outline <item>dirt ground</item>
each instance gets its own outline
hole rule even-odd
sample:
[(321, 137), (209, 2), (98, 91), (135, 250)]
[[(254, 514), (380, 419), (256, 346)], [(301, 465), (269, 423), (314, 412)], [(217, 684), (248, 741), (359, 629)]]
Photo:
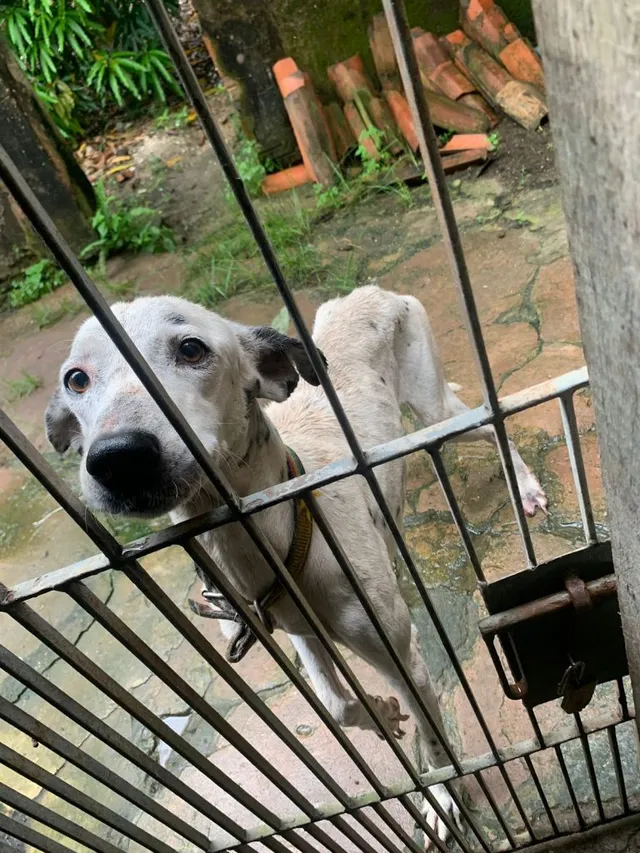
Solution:
[[(491, 364), (501, 396), (581, 367), (583, 360), (572, 275), (548, 129), (531, 135), (505, 125), (496, 161), (477, 179), (472, 171), (454, 177), (450, 183)], [(312, 269), (309, 281), (296, 283), (295, 296), (309, 324), (319, 303), (374, 278), (384, 287), (417, 296), (428, 310), (449, 380), (462, 386), (461, 397), (470, 406), (482, 400), (472, 353), (427, 187), (418, 187), (407, 197), (388, 191), (317, 219), (295, 246), (295, 272)], [(111, 301), (139, 293), (178, 293), (207, 285), (216, 310), (238, 322), (271, 323), (282, 308), (274, 288), (255, 272), (261, 262), (247, 254), (253, 284), (225, 291), (218, 279), (212, 292), (210, 263), (232, 218), (215, 162), (194, 129), (147, 138), (138, 151), (136, 192), (161, 207), (184, 239), (177, 253), (111, 260), (103, 289)], [(505, 697), (476, 626), (485, 611), (475, 580), (427, 456), (419, 453), (410, 459), (405, 523), (407, 543), (500, 750), (534, 736), (524, 708)], [(292, 819), (299, 813), (255, 767), (64, 593), (51, 593), (34, 600), (33, 607), (148, 708), (261, 801)], [(0, 402), (17, 425), (65, 478), (76, 485), (76, 459), (59, 459), (46, 447), (41, 420), (72, 334), (87, 314), (68, 285), (37, 304), (0, 317)], [(162, 652), (168, 664), (315, 803), (334, 804), (330, 795), (285, 748), (231, 688), (139, 593), (125, 574), (108, 572), (88, 582), (93, 592), (143, 639)], [(0, 572), (8, 586), (94, 554), (94, 547), (22, 468), (0, 446)], [(447, 445), (444, 461), (489, 582), (525, 569), (524, 560), (497, 455), (488, 445)], [(538, 515), (528, 524), (539, 561), (579, 548), (584, 539), (558, 404), (551, 402), (513, 417), (508, 429), (549, 496), (549, 515)], [(135, 721), (3, 613), (0, 622), (12, 650), (167, 767), (190, 787), (248, 827), (256, 820), (149, 730)], [(354, 797), (367, 790), (367, 782), (264, 649), (256, 647), (236, 669), (303, 744)], [(406, 570), (399, 564), (398, 577), (413, 614), (457, 754), (465, 759), (486, 753), (488, 747), (470, 703), (448, 660)], [(220, 843), (225, 837), (212, 823), (8, 676), (0, 681), (1, 694), (109, 766)], [(152, 832), (159, 827), (128, 802), (2, 722), (0, 738), (67, 782), (77, 785)], [(605, 539), (607, 530), (593, 411), (588, 390), (574, 395), (578, 423), (598, 532)], [(186, 601), (196, 587), (193, 566), (180, 549), (173, 549), (145, 560), (145, 568), (192, 620)], [(576, 828), (576, 817), (554, 751), (545, 749), (532, 759), (563, 829)], [(407, 780), (390, 750), (371, 733), (354, 730), (348, 736), (386, 785)], [(507, 770), (539, 837), (548, 829), (548, 819), (526, 764), (516, 759)], [(611, 755), (605, 733), (591, 744), (608, 817), (621, 811)], [(577, 740), (563, 750), (587, 821), (593, 816), (593, 795)], [(483, 776), (518, 839), (529, 839), (501, 775), (490, 769)], [(499, 844), (503, 831), (475, 784), (467, 792), (474, 815), (489, 836)], [(636, 744), (632, 724), (618, 730), (629, 791), (638, 793)], [(314, 208), (315, 196), (309, 191), (259, 207), (264, 217)], [(618, 718), (611, 690), (602, 687), (584, 717), (593, 724)], [(553, 735), (571, 723), (554, 702), (537, 711), (544, 735)], [(347, 659), (369, 693), (388, 693), (379, 676), (348, 653)], [(155, 524), (104, 520), (124, 542), (149, 533)], [(197, 621), (198, 627), (220, 652), (226, 646), (214, 623)], [(23, 792), (45, 804), (60, 803), (42, 788), (30, 783)], [(16, 394), (25, 374), (38, 379), (28, 394)], [(9, 770), (0, 767), (0, 781), (26, 788)], [(178, 850), (188, 850), (183, 838), (165, 837)], [(90, 821), (90, 828), (108, 839), (111, 831)], [(413, 726), (402, 745), (412, 755)], [(294, 658), (284, 636), (277, 639)], [(403, 812), (397, 819), (412, 831)]]

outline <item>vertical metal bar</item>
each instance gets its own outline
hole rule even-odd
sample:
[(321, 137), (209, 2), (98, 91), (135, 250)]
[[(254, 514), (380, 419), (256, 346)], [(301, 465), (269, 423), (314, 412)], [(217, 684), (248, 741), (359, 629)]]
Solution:
[[(358, 849), (363, 853), (379, 853), (371, 845), (362, 834), (358, 834), (343, 816), (337, 816), (332, 818), (329, 822), (334, 828), (340, 832)], [(398, 853), (397, 849), (392, 847), (391, 853)]]
[(324, 363), (298, 308), (264, 228), (243, 182), (239, 175), (216, 121), (211, 112), (196, 76), (177, 36), (162, 0), (145, 0), (150, 15), (176, 70), (182, 86), (201, 122), (205, 133), (215, 153), (236, 200), (258, 247), (329, 401), (352, 452), (362, 454), (359, 443), (329, 377)]
[(74, 787), (4, 744), (0, 744), (0, 763), (45, 789), (125, 836), (135, 841), (142, 846), (157, 853), (174, 853), (173, 848), (119, 815), (79, 789)]
[(499, 452), (527, 561), (530, 566), (536, 565), (535, 553), (520, 499), (518, 485), (487, 352), (452, 203), (448, 191), (444, 172), (413, 46), (403, 0), (383, 0), (383, 5), (404, 87), (412, 112), (423, 163), (427, 171), (433, 198), (452, 272), (461, 301), (477, 364), (486, 406), (495, 414), (494, 426)]
[(98, 853), (120, 853), (120, 849), (102, 838), (87, 830), (76, 822), (66, 818), (39, 803), (34, 799), (27, 797), (15, 790), (0, 782), (0, 801), (33, 819)]
[(429, 451), (435, 472), (446, 499), (450, 511), (463, 544), (468, 559), (480, 584), (486, 583), (486, 578), (458, 503), (449, 478), (444, 466), (439, 448), (434, 448)]
[(511, 849), (515, 849), (516, 845), (515, 839), (494, 797), (482, 775), (479, 771), (472, 774), (488, 802), (500, 826)]
[(539, 777), (529, 755), (525, 755), (524, 760), (531, 776), (551, 826), (552, 832), (556, 836), (560, 834), (556, 821), (546, 795), (543, 788)]
[(615, 725), (608, 728), (607, 731), (610, 748), (613, 756), (615, 773), (618, 787), (623, 809), (625, 816), (631, 812), (624, 776), (624, 772), (622, 764), (617, 734), (616, 726)]
[(201, 545), (194, 540), (185, 543), (184, 549), (215, 586), (241, 616), (272, 657), (276, 661), (337, 740), (379, 797), (386, 796), (387, 790), (315, 694), (262, 624)]
[(603, 822), (606, 820), (600, 791), (595, 768), (588, 738), (584, 728), (580, 714), (576, 713), (574, 718), (577, 725), (590, 780), (597, 808), (600, 821)]
[[(442, 853), (448, 853), (448, 844), (442, 841), (437, 834), (428, 824), (422, 812), (414, 803), (410, 795), (403, 795), (398, 798), (398, 802), (402, 804), (425, 834), (429, 842), (437, 848)], [(455, 839), (465, 853), (471, 853), (470, 849), (466, 840), (461, 840), (460, 832), (456, 828), (456, 832), (452, 834)]]
[[(401, 849), (388, 837), (362, 809), (352, 813), (352, 817), (389, 853), (401, 853)], [(387, 815), (386, 825), (395, 837), (402, 843), (402, 838), (398, 833), (394, 827), (395, 822)]]
[(356, 573), (350, 560), (330, 526), (323, 511), (311, 493), (307, 493), (304, 499), (320, 532), (350, 584), (364, 610), (374, 627), (385, 648), (404, 681), (441, 746), (457, 772), (461, 772), (461, 765), (423, 698), (406, 664), (391, 641), (377, 614), (363, 585)]
[(563, 426), (581, 517), (585, 540), (588, 545), (597, 543), (597, 534), (592, 510), (577, 424), (573, 399), (573, 393), (564, 394), (558, 398), (562, 419)]
[(563, 778), (571, 799), (573, 808), (575, 812), (580, 830), (584, 830), (587, 826), (581, 811), (573, 785), (560, 744), (556, 745), (554, 749), (561, 771)]
[(511, 830), (506, 821), (496, 801), (483, 776), (482, 771), (479, 771), (473, 774), (482, 791), (489, 803), (500, 825), (511, 848), (514, 849), (518, 846)]

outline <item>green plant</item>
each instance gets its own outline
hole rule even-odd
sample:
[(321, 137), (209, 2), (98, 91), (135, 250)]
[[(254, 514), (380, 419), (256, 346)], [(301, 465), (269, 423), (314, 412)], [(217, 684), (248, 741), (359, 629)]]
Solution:
[[(187, 296), (209, 307), (213, 307), (222, 301), (247, 290), (269, 285), (272, 281), (255, 242), (239, 214), (234, 213), (233, 218), (210, 234), (192, 254), (187, 267), (187, 275), (184, 289)], [(298, 197), (294, 194), (277, 206), (271, 204), (265, 209), (263, 224), (275, 250), (285, 276), (292, 286), (305, 286), (320, 282), (324, 268), (317, 250), (310, 242), (311, 220), (308, 212), (300, 205)]]
[(495, 131), (489, 134), (490, 150), (493, 151), (497, 151), (499, 147), (501, 140), (499, 132)]
[(7, 381), (8, 393), (8, 397), (9, 401), (13, 402), (26, 397), (42, 386), (42, 379), (23, 370), (22, 375), (19, 379)]
[(438, 141), (441, 146), (445, 145), (455, 134), (453, 130), (448, 130), (438, 135)]
[[(385, 133), (374, 126), (370, 126), (361, 133), (358, 140), (358, 146), (355, 153), (357, 158), (361, 161), (363, 172), (365, 178), (378, 174), (389, 166), (390, 158), (389, 152), (385, 144)], [(373, 157), (368, 150), (365, 144), (366, 140), (371, 140), (378, 152), (379, 157)]]
[[(261, 193), (262, 183), (267, 173), (267, 163), (264, 163), (261, 159), (258, 145), (256, 141), (243, 137), (235, 153), (234, 159), (237, 170), (249, 193), (252, 197), (256, 197)], [(228, 189), (227, 194), (230, 198), (230, 192)]]
[[(19, 62), (32, 81), (36, 91), (64, 135), (75, 136), (81, 132), (83, 122), (92, 116), (103, 115), (105, 107), (115, 106), (122, 108), (133, 99), (166, 101), (166, 91), (179, 92), (167, 54), (163, 51), (143, 3), (126, 0), (14, 0), (9, 3), (0, 3), (0, 23)], [(164, 0), (171, 11), (177, 11), (177, 0)]]
[(171, 230), (160, 222), (160, 213), (155, 209), (139, 206), (129, 207), (118, 197), (108, 196), (105, 190), (104, 184), (101, 180), (96, 186), (97, 208), (91, 223), (99, 238), (86, 246), (80, 256), (84, 258), (97, 254), (100, 268), (104, 271), (106, 259), (113, 254), (127, 250), (137, 252), (155, 252), (173, 251), (175, 247), (175, 239)]
[(189, 110), (186, 105), (177, 111), (172, 111), (167, 107), (154, 119), (154, 127), (159, 130), (179, 130), (185, 128), (190, 121)]
[(63, 273), (54, 262), (48, 259), (42, 259), (26, 269), (21, 277), (12, 281), (8, 297), (10, 307), (17, 308), (36, 301), (44, 295), (51, 292), (64, 283), (65, 277)]

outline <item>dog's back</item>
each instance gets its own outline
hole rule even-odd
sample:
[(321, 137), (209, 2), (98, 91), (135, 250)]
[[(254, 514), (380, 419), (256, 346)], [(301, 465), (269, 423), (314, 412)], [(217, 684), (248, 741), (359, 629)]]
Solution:
[[(425, 422), (437, 420), (442, 411), (446, 384), (427, 316), (418, 300), (383, 290), (374, 284), (357, 289), (347, 296), (329, 301), (318, 308), (313, 331), (314, 340), (327, 357), (329, 374), (360, 443), (366, 449), (401, 436), (403, 432), (400, 409), (402, 402), (411, 405)], [(323, 464), (348, 452), (346, 443), (322, 389), (302, 383), (286, 403), (269, 406), (268, 413), (285, 439), (293, 441), (301, 436), (309, 437), (316, 451), (326, 447), (326, 454), (317, 464)]]

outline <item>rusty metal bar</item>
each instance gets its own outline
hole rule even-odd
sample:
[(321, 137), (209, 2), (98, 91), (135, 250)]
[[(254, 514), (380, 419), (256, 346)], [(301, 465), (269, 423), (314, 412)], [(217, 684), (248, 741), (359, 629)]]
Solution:
[[(557, 612), (573, 606), (571, 598), (568, 592), (562, 591), (484, 618), (479, 623), (479, 630), (485, 639), (491, 639), (497, 634), (524, 622)], [(611, 574), (586, 583), (585, 587), (591, 598), (595, 601), (615, 595), (617, 591), (617, 580), (615, 575)]]

